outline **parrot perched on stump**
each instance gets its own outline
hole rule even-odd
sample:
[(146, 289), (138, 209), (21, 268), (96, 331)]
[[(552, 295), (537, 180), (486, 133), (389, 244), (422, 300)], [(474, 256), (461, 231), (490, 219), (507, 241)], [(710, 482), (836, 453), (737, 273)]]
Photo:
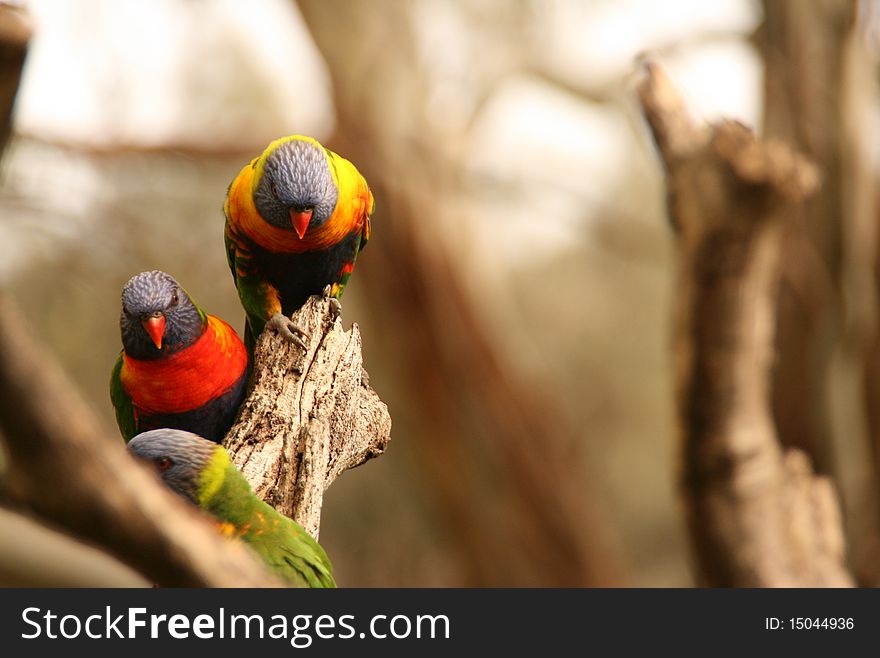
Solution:
[(278, 512), (256, 496), (242, 474), (234, 465), (223, 447), (189, 432), (176, 430), (160, 429), (139, 434), (129, 442), (128, 447), (131, 453), (154, 464), (166, 484), (174, 491), (215, 517), (219, 528), (225, 535), (240, 538), (261, 557), (273, 572), (294, 586), (320, 588), (335, 587), (331, 564), (324, 550), (299, 524)]
[(288, 317), (312, 295), (323, 294), (336, 301), (335, 309), (354, 268), (357, 257), (370, 237), (370, 217), (374, 210), (373, 196), (365, 180), (352, 163), (307, 136), (293, 135), (272, 141), (261, 155), (245, 166), (230, 184), (224, 206), (227, 257), (246, 316), (245, 342), (251, 355), (256, 341), (266, 324), (270, 323), (289, 340), (300, 343), (302, 333)]
[(190, 430), (219, 443), (231, 426), (244, 397), (248, 371), (248, 354), (241, 339), (227, 323), (202, 311), (171, 276), (161, 271), (147, 271), (134, 276), (123, 288), (120, 322), (123, 347), (111, 374), (110, 393), (120, 431), (126, 441), (141, 431), (165, 427)]

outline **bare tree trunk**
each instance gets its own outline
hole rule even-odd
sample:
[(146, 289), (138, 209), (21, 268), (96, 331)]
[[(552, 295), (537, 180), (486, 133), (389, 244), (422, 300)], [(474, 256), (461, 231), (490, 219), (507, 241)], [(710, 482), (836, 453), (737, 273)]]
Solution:
[(764, 23), (755, 38), (765, 63), (765, 99), (764, 134), (769, 138), (779, 138), (807, 156), (820, 168), (821, 189), (812, 197), (786, 229), (782, 259), (782, 283), (778, 300), (777, 360), (773, 383), (773, 409), (782, 445), (799, 447), (811, 455), (819, 472), (832, 472), (831, 432), (828, 405), (828, 388), (832, 355), (841, 338), (844, 250), (848, 227), (845, 175), (848, 171), (844, 138), (847, 45), (855, 26), (856, 3), (851, 0), (817, 0), (805, 3), (794, 0), (767, 0), (763, 3)]
[[(877, 205), (871, 149), (873, 107), (876, 102), (876, 59), (864, 40), (877, 21), (876, 8), (849, 0), (824, 0), (802, 4), (788, 0), (764, 2), (765, 22), (757, 39), (766, 63), (766, 132), (796, 146), (819, 166), (823, 187), (806, 205), (798, 229), (787, 236), (783, 257), (783, 282), (779, 305), (778, 362), (775, 381), (775, 411), (783, 444), (804, 446), (820, 459), (817, 466), (826, 473), (830, 468), (829, 384), (832, 380), (832, 359), (836, 359), (838, 383), (847, 389), (864, 386), (866, 406), (852, 404), (840, 410), (850, 418), (840, 432), (862, 431), (861, 422), (866, 417), (874, 466), (874, 478), (860, 490), (850, 489), (848, 519), (860, 577), (877, 583), (876, 554), (878, 541), (877, 478), (880, 473), (880, 415), (877, 411), (880, 394), (880, 339), (876, 330), (879, 287)], [(845, 450), (858, 451), (861, 446), (838, 435)], [(849, 480), (865, 481), (854, 475)]]
[(338, 131), (333, 145), (361, 169), (374, 191), (378, 204), (374, 236), (356, 276), (381, 312), (376, 318), (386, 339), (385, 358), (408, 389), (407, 403), (419, 426), (406, 437), (419, 445), (415, 450), (444, 510), (451, 536), (462, 550), (471, 585), (566, 586), (612, 585), (621, 582), (621, 563), (593, 506), (587, 483), (580, 481), (571, 461), (575, 433), (553, 403), (503, 361), (436, 228), (446, 221), (466, 221), (445, 205), (456, 181), (456, 136), (436, 134), (426, 118), (427, 93), (412, 35), (411, 5), (402, 2), (354, 3), (303, 0), (299, 3), (308, 25), (330, 68), (338, 113)]
[(782, 449), (776, 435), (770, 408), (770, 375), (781, 240), (792, 217), (819, 182), (814, 168), (779, 142), (759, 143), (743, 125), (727, 121), (707, 129), (692, 118), (674, 86), (659, 67), (650, 63), (638, 93), (667, 170), (670, 215), (677, 232), (679, 256), (679, 302), (676, 318), (677, 401), (683, 437), (685, 498), (691, 535), (703, 577), (710, 586), (844, 586), (853, 584), (844, 562), (844, 540), (836, 495), (829, 479), (813, 475), (808, 456), (796, 448)]

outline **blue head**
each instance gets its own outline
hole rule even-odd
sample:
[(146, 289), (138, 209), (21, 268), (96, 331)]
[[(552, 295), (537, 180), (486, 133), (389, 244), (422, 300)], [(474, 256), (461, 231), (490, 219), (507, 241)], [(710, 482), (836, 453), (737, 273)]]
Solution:
[(336, 205), (338, 192), (329, 168), (328, 156), (323, 148), (312, 141), (295, 138), (281, 143), (265, 156), (262, 174), (253, 195), (256, 208), (265, 221), (274, 227), (292, 230), (302, 239), (307, 230), (321, 226), (329, 219)]
[(174, 278), (162, 271), (155, 270), (140, 273), (129, 280), (123, 288), (120, 326), (124, 350), (130, 357), (143, 360), (155, 359), (180, 350), (192, 344), (205, 331), (206, 319), (184, 290), (179, 285)]

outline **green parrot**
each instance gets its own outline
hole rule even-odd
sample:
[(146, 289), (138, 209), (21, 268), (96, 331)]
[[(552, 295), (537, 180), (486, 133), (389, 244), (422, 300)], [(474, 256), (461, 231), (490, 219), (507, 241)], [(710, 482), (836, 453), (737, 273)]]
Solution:
[(257, 497), (244, 477), (231, 461), (226, 450), (222, 446), (190, 432), (173, 429), (158, 429), (138, 434), (127, 445), (132, 454), (153, 464), (164, 481), (172, 490), (214, 516), (223, 534), (241, 539), (261, 557), (273, 572), (294, 586), (301, 587), (328, 588), (337, 586), (331, 574), (332, 566), (323, 548), (296, 522), (281, 514)]

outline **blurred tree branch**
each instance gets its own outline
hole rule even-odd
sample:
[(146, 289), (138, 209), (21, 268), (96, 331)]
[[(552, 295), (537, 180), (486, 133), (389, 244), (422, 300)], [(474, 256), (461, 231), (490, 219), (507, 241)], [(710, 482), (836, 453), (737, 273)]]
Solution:
[(412, 30), (412, 7), (408, 3), (388, 2), (366, 4), (303, 0), (298, 4), (331, 72), (338, 115), (338, 128), (333, 145), (358, 165), (374, 190), (378, 205), (375, 235), (363, 263), (358, 265), (358, 279), (381, 312), (375, 316), (386, 339), (385, 358), (405, 386), (408, 412), (418, 425), (408, 436), (447, 520), (450, 538), (461, 548), (470, 586), (591, 586), (621, 583), (621, 560), (591, 500), (588, 483), (579, 478), (572, 456), (576, 434), (552, 401), (505, 362), (437, 229), (446, 221), (465, 221), (446, 203), (454, 189), (461, 135), (439, 135), (427, 119), (428, 92)]
[(864, 387), (866, 404), (844, 406), (846, 425), (839, 429), (845, 433), (861, 432), (866, 417), (874, 463), (874, 479), (861, 478), (860, 491), (849, 491), (848, 518), (857, 567), (862, 578), (877, 582), (878, 519), (876, 498), (867, 513), (860, 500), (876, 494), (880, 463), (880, 339), (877, 314), (879, 273), (876, 187), (872, 148), (874, 106), (876, 102), (876, 56), (870, 52), (865, 37), (877, 8), (851, 0), (822, 0), (806, 3), (781, 0), (763, 3), (765, 21), (754, 38), (765, 61), (765, 134), (783, 139), (809, 157), (820, 169), (823, 185), (793, 220), (784, 242), (777, 340), (778, 359), (774, 381), (774, 411), (782, 443), (810, 450), (820, 471), (831, 472), (835, 437), (847, 450), (859, 450), (831, 433), (830, 383), (844, 389)]
[(685, 495), (693, 544), (706, 584), (713, 586), (849, 586), (853, 581), (845, 566), (843, 532), (836, 494), (829, 478), (813, 475), (809, 459), (801, 450), (779, 446), (770, 409), (770, 374), (782, 240), (793, 212), (819, 184), (815, 168), (778, 141), (759, 143), (743, 125), (727, 121), (711, 127), (700, 125), (691, 115), (663, 69), (649, 62), (638, 94), (666, 168), (670, 216), (677, 232), (679, 256), (679, 303), (676, 316), (677, 400), (683, 437)]
[(29, 15), (21, 8), (6, 4), (0, 4), (0, 152), (4, 148), (11, 132), (11, 116), (22, 70), (32, 32)]
[(843, 186), (847, 212), (847, 232), (845, 245), (847, 249), (847, 311), (849, 347), (861, 370), (864, 398), (860, 400), (866, 413), (868, 437), (874, 475), (857, 495), (868, 502), (864, 510), (852, 506), (862, 514), (854, 519), (852, 531), (856, 567), (861, 582), (869, 586), (880, 585), (880, 516), (878, 510), (880, 487), (880, 316), (880, 212), (880, 200), (877, 195), (877, 173), (874, 161), (876, 130), (872, 129), (878, 96), (878, 53), (876, 47), (876, 31), (880, 21), (880, 8), (876, 4), (861, 3), (858, 25), (851, 33), (847, 55), (845, 88), (846, 94), (842, 145), (845, 150)]
[(304, 351), (270, 330), (262, 333), (255, 350), (253, 386), (224, 442), (234, 463), (240, 468), (258, 495), (284, 514), (294, 519), (317, 539), (324, 491), (344, 471), (382, 453), (390, 439), (391, 420), (386, 406), (370, 387), (362, 363), (360, 332), (356, 324), (346, 333), (331, 311), (328, 300), (315, 296), (291, 316), (296, 324), (307, 333), (307, 345)]
[(844, 129), (847, 121), (847, 50), (855, 31), (857, 3), (852, 0), (817, 0), (805, 3), (794, 0), (764, 0), (763, 7), (764, 21), (754, 38), (765, 64), (764, 134), (769, 138), (778, 138), (804, 154), (819, 167), (823, 186), (801, 207), (792, 210), (793, 215), (786, 225), (782, 256), (782, 283), (778, 300), (777, 360), (773, 373), (773, 411), (782, 445), (799, 447), (811, 455), (819, 472), (832, 472), (832, 454), (828, 399), (831, 360), (841, 337), (843, 300), (845, 246), (853, 227), (846, 178), (854, 173)]
[(22, 323), (20, 311), (4, 293), (0, 297), (0, 423), (9, 459), (5, 490), (11, 500), (30, 509), (50, 523), (60, 525), (73, 534), (103, 548), (162, 586), (277, 586), (279, 582), (268, 574), (247, 548), (222, 537), (202, 514), (167, 490), (153, 473), (130, 458), (121, 439), (109, 437), (58, 365), (32, 342), (32, 332)]

